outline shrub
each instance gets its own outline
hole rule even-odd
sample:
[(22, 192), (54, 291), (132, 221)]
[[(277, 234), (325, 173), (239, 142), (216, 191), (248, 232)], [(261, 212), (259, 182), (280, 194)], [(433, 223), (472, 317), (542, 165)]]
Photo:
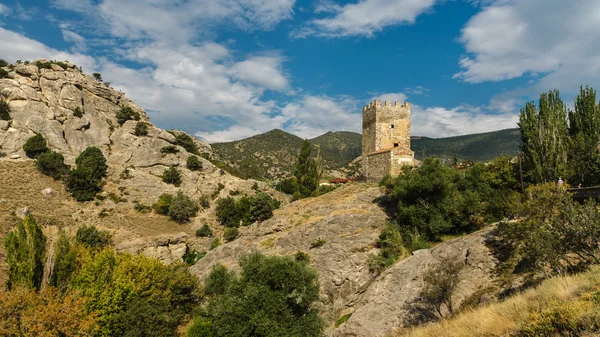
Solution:
[(453, 297), (454, 293), (459, 281), (459, 275), (465, 265), (461, 258), (454, 256), (448, 256), (441, 259), (438, 264), (429, 267), (423, 275), (424, 287), (421, 293), (421, 297), (428, 308), (438, 314), (440, 318), (444, 317), (441, 309), (444, 305), (450, 315), (454, 312)]
[(319, 298), (318, 275), (307, 264), (294, 261), (291, 257), (265, 256), (259, 253), (252, 253), (240, 258), (241, 273), (239, 277), (232, 274), (223, 266), (213, 268), (207, 279), (212, 279), (205, 287), (211, 295), (205, 319), (199, 321), (204, 323), (205, 330), (212, 331), (212, 336), (243, 336), (251, 334), (265, 336), (321, 336), (323, 332), (323, 323), (313, 305)]
[(231, 227), (233, 228), (226, 228), (224, 233), (223, 236), (223, 237), (226, 242), (230, 242), (236, 239), (239, 234), (239, 230), (235, 227)]
[(135, 130), (135, 135), (139, 137), (140, 136), (147, 136), (148, 134), (148, 124), (140, 121), (141, 122), (136, 123)]
[(40, 289), (42, 281), (45, 258), (45, 252), (46, 238), (42, 232), (41, 228), (36, 222), (32, 216), (28, 215), (25, 219), (19, 222), (14, 230), (9, 233), (5, 241), (5, 245), (8, 268), (8, 278), (7, 285), (8, 289), (18, 285), (30, 288)]
[(37, 157), (36, 164), (38, 168), (42, 173), (55, 179), (56, 180), (60, 179), (65, 176), (68, 172), (68, 166), (64, 162), (64, 158), (62, 154), (52, 151), (41, 154)]
[(36, 158), (40, 155), (49, 151), (46, 142), (44, 138), (41, 134), (37, 134), (31, 137), (27, 140), (23, 146), (23, 149), (29, 158)]
[(280, 182), (276, 185), (276, 190), (287, 194), (292, 195), (297, 192), (298, 192), (298, 183), (296, 178), (292, 177), (284, 180)]
[(201, 252), (198, 252), (198, 251), (194, 249), (190, 249), (190, 248), (186, 246), (186, 251), (183, 257), (182, 256), (183, 261), (187, 263), (190, 266), (194, 265), (197, 261), (204, 257), (207, 253), (205, 251)]
[(388, 265), (387, 264), (385, 259), (380, 255), (370, 254), (368, 258), (368, 261), (369, 271), (378, 275), (386, 269)]
[(82, 245), (87, 248), (96, 250), (100, 250), (110, 245), (111, 245), (111, 238), (110, 234), (106, 231), (100, 231), (94, 226), (83, 226), (77, 230), (75, 238), (75, 242)]
[(295, 261), (299, 262), (303, 262), (307, 263), (310, 262), (310, 255), (301, 251), (297, 251), (294, 256)]
[(224, 198), (217, 201), (216, 212), (217, 220), (223, 225), (227, 227), (237, 227), (241, 224), (245, 225), (249, 225), (255, 222), (261, 222), (270, 218), (273, 216), (273, 210), (280, 207), (280, 202), (274, 199), (266, 193), (259, 193), (253, 197), (244, 196), (237, 201), (231, 197)]
[(192, 217), (196, 216), (199, 208), (195, 202), (185, 195), (179, 190), (176, 195), (172, 198), (169, 206), (167, 215), (173, 220), (179, 222), (183, 222), (187, 221)]
[(78, 118), (82, 118), (83, 116), (83, 111), (80, 107), (76, 107), (74, 110), (73, 115), (74, 116)]
[(135, 202), (134, 207), (135, 210), (140, 213), (147, 213), (151, 212), (152, 208), (151, 206), (137, 202)]
[(0, 79), (5, 78), (7, 78), (9, 75), (9, 73), (4, 69), (0, 68)]
[(214, 239), (211, 243), (211, 245), (210, 250), (212, 250), (216, 248), (221, 245), (220, 239), (218, 237)]
[(134, 120), (139, 121), (140, 119), (140, 114), (132, 109), (131, 107), (122, 107), (116, 115), (116, 118), (119, 125), (123, 125), (126, 121), (130, 120)]
[(277, 200), (272, 198), (269, 194), (263, 192), (257, 194), (251, 198), (251, 205), (250, 213), (251, 223), (256, 222), (256, 221), (261, 222), (270, 218), (273, 216), (273, 210), (280, 208), (280, 202)]
[(236, 205), (236, 201), (230, 197), (225, 198), (217, 200), (216, 211), (215, 209), (217, 219), (223, 226), (230, 227), (235, 227), (239, 226), (241, 219), (241, 215), (237, 212)]
[(212, 231), (209, 227), (208, 224), (204, 224), (202, 227), (196, 230), (196, 236), (203, 237), (211, 237), (213, 236), (213, 232)]
[(319, 248), (323, 246), (326, 242), (326, 241), (324, 238), (320, 237), (318, 237), (311, 243), (310, 248), (311, 249), (315, 248)]
[(210, 208), (210, 197), (206, 196), (202, 196), (199, 198), (199, 202), (200, 206), (204, 209), (206, 209)]
[(189, 170), (193, 171), (197, 171), (202, 169), (203, 167), (203, 163), (199, 160), (197, 156), (192, 156), (194, 155), (187, 157), (186, 165)]
[(11, 112), (10, 106), (8, 102), (7, 103), (4, 99), (0, 99), (0, 120), (11, 120), (10, 112)]
[(68, 189), (77, 201), (88, 201), (93, 200), (96, 195), (101, 189), (101, 179), (106, 175), (107, 171), (106, 159), (104, 157), (100, 149), (93, 147), (89, 147), (76, 158), (77, 167), (69, 172), (66, 182), (67, 189)]
[(177, 186), (181, 185), (181, 177), (180, 172), (174, 167), (172, 166), (165, 170), (162, 176), (163, 182)]
[(124, 180), (132, 178), (132, 176), (130, 172), (129, 168), (126, 167), (121, 173), (119, 177), (120, 179)]
[(154, 205), (154, 210), (159, 214), (163, 215), (167, 215), (168, 213), (169, 207), (171, 204), (173, 197), (172, 195), (168, 194), (164, 194), (160, 195), (158, 200)]
[(161, 153), (170, 154), (178, 153), (179, 151), (176, 146), (170, 145), (168, 145), (161, 148)]
[(43, 69), (52, 69), (52, 62), (46, 61), (47, 62), (37, 61), (32, 64), (36, 65), (38, 68)]
[(176, 132), (178, 133), (174, 133), (174, 135), (176, 139), (176, 144), (183, 147), (187, 151), (194, 154), (198, 154), (198, 148), (194, 141), (192, 137), (185, 133), (181, 132)]
[(5, 67), (9, 65), (9, 63), (3, 59), (0, 59), (0, 67)]
[(102, 77), (100, 73), (95, 72), (91, 75), (93, 75), (94, 79), (100, 82), (102, 81)]

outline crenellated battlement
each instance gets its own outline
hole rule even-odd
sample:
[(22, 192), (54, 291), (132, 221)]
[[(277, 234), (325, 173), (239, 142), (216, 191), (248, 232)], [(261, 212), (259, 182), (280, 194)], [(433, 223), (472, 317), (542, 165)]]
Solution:
[(383, 101), (383, 105), (381, 100), (374, 100), (374, 101), (365, 106), (362, 111), (365, 112), (373, 108), (384, 107), (399, 107), (406, 108), (406, 107), (410, 108), (410, 104), (409, 102), (405, 102), (395, 101), (393, 105), (391, 101)]

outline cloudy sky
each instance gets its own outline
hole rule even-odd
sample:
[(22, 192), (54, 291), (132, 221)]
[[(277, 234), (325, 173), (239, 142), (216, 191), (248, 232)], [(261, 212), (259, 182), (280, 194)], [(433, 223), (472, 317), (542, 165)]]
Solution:
[(564, 99), (570, 102), (582, 83), (600, 88), (600, 1), (595, 0), (154, 0), (21, 0), (0, 2), (0, 57), (10, 62), (43, 58), (69, 61), (82, 66), (86, 73), (98, 72), (115, 88), (121, 90), (147, 111), (153, 122), (160, 127), (181, 129), (212, 142), (239, 139), (277, 128), (308, 138), (330, 131), (360, 131), (362, 107), (374, 99), (408, 101), (412, 103), (412, 135), (439, 137), (489, 131), (515, 127), (519, 110), (526, 101), (537, 99), (540, 92), (555, 88), (560, 89)]

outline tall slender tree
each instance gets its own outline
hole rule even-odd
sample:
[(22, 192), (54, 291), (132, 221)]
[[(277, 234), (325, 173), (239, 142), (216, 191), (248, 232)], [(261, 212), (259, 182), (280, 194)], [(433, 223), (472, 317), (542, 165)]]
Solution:
[(587, 185), (600, 184), (600, 153), (599, 149), (600, 141), (600, 105), (596, 100), (596, 92), (593, 88), (581, 86), (579, 95), (575, 99), (574, 110), (569, 110), (569, 133), (571, 137), (569, 156), (569, 167), (571, 180)]
[(31, 215), (27, 215), (24, 220), (20, 221), (17, 225), (16, 229), (9, 233), (5, 242), (8, 266), (8, 280), (7, 285), (10, 290), (15, 286), (22, 286), (31, 288), (40, 289), (42, 281), (44, 269), (45, 252), (46, 238), (42, 232), (41, 228), (35, 221)]
[(315, 161), (311, 156), (312, 146), (308, 140), (305, 140), (302, 146), (294, 174), (298, 183), (298, 195), (296, 196), (301, 198), (308, 197), (318, 188), (317, 173), (317, 167)]
[(525, 163), (528, 173), (528, 179), (534, 183), (538, 183), (556, 180), (560, 177), (566, 176), (567, 170), (567, 159), (569, 144), (569, 139), (566, 107), (561, 98), (558, 90), (554, 90), (541, 94), (538, 107), (532, 102), (527, 103), (525, 107), (521, 110), (519, 124), (522, 142), (522, 150), (525, 156)]

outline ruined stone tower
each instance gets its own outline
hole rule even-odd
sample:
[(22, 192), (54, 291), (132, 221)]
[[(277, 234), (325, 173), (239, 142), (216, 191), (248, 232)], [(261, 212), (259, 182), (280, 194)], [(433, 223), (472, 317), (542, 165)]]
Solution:
[(404, 165), (414, 165), (414, 152), (410, 150), (410, 103), (407, 102), (403, 104), (396, 102), (393, 106), (390, 101), (385, 101), (383, 105), (378, 99), (363, 108), (362, 115), (362, 172), (367, 181), (377, 181), (389, 173), (393, 176), (400, 174), (400, 168)]

